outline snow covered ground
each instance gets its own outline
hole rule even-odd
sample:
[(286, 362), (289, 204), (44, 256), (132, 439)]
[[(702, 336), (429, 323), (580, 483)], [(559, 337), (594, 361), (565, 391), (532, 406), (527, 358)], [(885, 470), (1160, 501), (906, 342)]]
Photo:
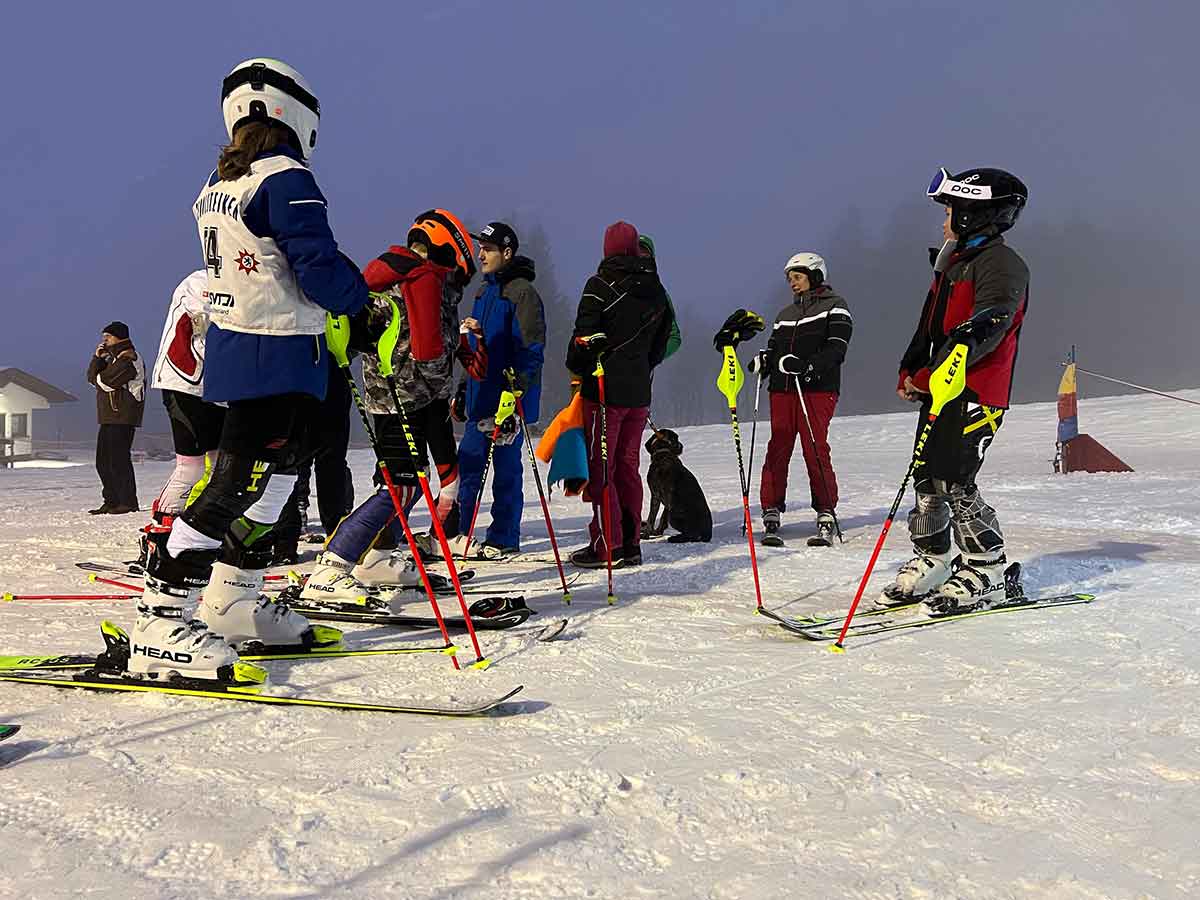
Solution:
[[(353, 698), (477, 698), (523, 683), (526, 691), (498, 715), (469, 721), (246, 706), (158, 696), (104, 696), (0, 684), (0, 719), (21, 722), (23, 733), (0, 747), (0, 894), (5, 896), (538, 898), (1049, 897), (1061, 899), (1200, 896), (1200, 634), (1195, 600), (1200, 563), (1200, 410), (1141, 396), (1081, 402), (1081, 424), (1137, 470), (1136, 475), (1053, 475), (1054, 405), (1014, 408), (983, 472), (983, 494), (1000, 511), (1012, 557), (1025, 561), (1029, 593), (1087, 590), (1100, 596), (1091, 606), (1022, 613), (850, 642), (839, 657), (755, 617), (728, 426), (684, 429), (685, 460), (704, 483), (718, 525), (713, 545), (646, 544), (643, 569), (617, 573), (619, 605), (604, 605), (603, 573), (588, 573), (564, 611), (549, 569), (481, 573), (478, 582), (504, 589), (520, 584), (543, 615), (571, 619), (563, 639), (543, 646), (518, 633), (482, 634), (493, 668), (457, 674), (438, 656), (271, 663), (272, 678), (297, 689)], [(760, 553), (767, 604), (794, 613), (846, 607), (906, 463), (913, 415), (837, 419), (832, 433), (848, 542), (833, 551), (803, 547), (810, 526), (799, 481), (783, 531), (789, 548)], [(128, 557), (139, 517), (90, 517), (82, 512), (99, 499), (93, 471), (83, 468), (0, 472), (0, 590), (32, 592), (84, 589), (74, 559)], [(98, 650), (100, 618), (131, 622), (130, 604), (94, 602), (0, 604), (0, 653)], [(579, 546), (586, 517), (576, 500), (552, 504), (566, 547)], [(432, 640), (433, 636), (350, 626), (355, 644)], [(900, 526), (882, 556), (876, 585), (908, 554)], [(151, 499), (167, 466), (149, 462), (138, 467), (141, 499)], [(546, 546), (535, 499), (526, 506), (527, 550)], [(367, 455), (354, 457), (360, 492), (370, 476)]]

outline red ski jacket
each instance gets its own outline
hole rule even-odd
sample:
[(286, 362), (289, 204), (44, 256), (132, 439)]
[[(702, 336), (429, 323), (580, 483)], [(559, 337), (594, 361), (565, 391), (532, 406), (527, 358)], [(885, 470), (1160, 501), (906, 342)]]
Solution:
[(1006, 327), (995, 329), (977, 342), (968, 356), (967, 387), (984, 406), (1008, 408), (1019, 338), (1027, 306), (1029, 272), (1022, 258), (997, 235), (978, 245), (954, 252), (944, 273), (936, 274), (925, 301), (917, 329), (900, 363), (898, 387), (902, 389), (908, 376), (919, 389), (927, 392), (931, 371), (949, 355), (950, 346), (947, 337), (954, 328), (985, 310), (993, 310), (1007, 319)]

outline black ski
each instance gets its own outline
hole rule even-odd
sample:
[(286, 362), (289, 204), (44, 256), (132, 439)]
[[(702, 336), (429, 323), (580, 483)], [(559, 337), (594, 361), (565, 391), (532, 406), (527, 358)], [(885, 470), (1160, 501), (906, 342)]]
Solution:
[(33, 675), (21, 673), (0, 673), (0, 682), (107, 692), (157, 693), (282, 706), (302, 706), (342, 710), (451, 717), (478, 716), (494, 709), (524, 689), (520, 685), (500, 696), (484, 701), (443, 704), (406, 701), (393, 703), (357, 702), (326, 697), (266, 695), (254, 692), (261, 687), (227, 686), (182, 680), (160, 684), (122, 676), (104, 676), (93, 671), (74, 676)]
[(830, 547), (833, 545), (831, 540), (828, 539), (819, 535), (812, 535), (807, 540), (807, 546), (812, 547)]
[[(435, 617), (373, 612), (357, 612), (329, 609), (318, 606), (289, 602), (288, 607), (311, 620), (322, 621), (373, 624), (392, 627), (425, 628), (437, 628), (438, 624)], [(473, 624), (477, 630), (501, 630), (511, 628), (523, 623), (536, 612), (526, 606), (522, 597), (492, 597), (477, 601), (470, 606)], [(443, 619), (448, 629), (466, 630), (466, 621), (460, 616), (446, 615)]]
[[(1000, 605), (935, 616), (895, 621), (888, 619), (881, 621), (877, 619), (857, 627), (852, 624), (852, 633), (858, 637), (910, 629), (925, 628), (980, 617), (1033, 609), (1049, 608), (1090, 603), (1095, 599), (1095, 595), (1084, 593), (1068, 593), (1037, 598), (1024, 598), (1009, 600)], [(835, 641), (839, 635), (841, 629), (834, 623), (819, 625), (805, 625), (763, 610), (767, 615), (788, 631), (812, 641)], [(894, 608), (890, 610), (874, 611), (882, 613), (895, 612)]]
[(761, 540), (761, 544), (766, 547), (781, 548), (785, 546), (785, 542), (777, 534), (771, 533), (763, 536)]

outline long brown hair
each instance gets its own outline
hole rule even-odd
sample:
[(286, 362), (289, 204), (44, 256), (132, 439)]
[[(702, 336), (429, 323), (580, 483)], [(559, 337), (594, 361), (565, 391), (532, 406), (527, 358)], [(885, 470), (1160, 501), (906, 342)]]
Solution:
[(282, 144), (290, 143), (292, 136), (290, 130), (274, 123), (258, 121), (250, 121), (237, 128), (230, 143), (222, 149), (217, 169), (220, 180), (233, 180), (249, 174), (251, 162), (260, 154)]

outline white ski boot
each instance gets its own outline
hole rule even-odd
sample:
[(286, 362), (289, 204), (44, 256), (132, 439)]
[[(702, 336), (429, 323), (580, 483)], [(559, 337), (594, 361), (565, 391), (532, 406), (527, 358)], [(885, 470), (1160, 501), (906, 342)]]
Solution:
[(329, 551), (324, 551), (316, 558), (316, 568), (307, 578), (299, 596), (300, 600), (315, 604), (327, 605), (335, 608), (348, 607), (354, 609), (361, 609), (370, 605), (370, 589), (351, 573), (355, 565)]
[(415, 564), (407, 554), (399, 550), (373, 549), (368, 551), (360, 563), (354, 567), (352, 574), (364, 586), (378, 590), (393, 589), (409, 589), (421, 587), (421, 580)]
[(191, 619), (189, 613), (200, 589), (176, 588), (152, 577), (147, 577), (145, 592), (137, 608), (139, 613), (129, 637), (129, 654), (125, 670), (130, 676), (152, 679), (185, 678), (225, 682), (233, 680), (233, 668), (240, 661), (237, 652), (220, 636), (210, 631), (205, 624)]
[(888, 607), (908, 604), (920, 601), (941, 587), (951, 576), (951, 554), (930, 554), (917, 550), (914, 557), (901, 566), (893, 582), (885, 587), (875, 602), (877, 607)]
[(228, 564), (218, 562), (213, 565), (210, 584), (205, 590), (197, 616), (213, 631), (220, 634), (234, 647), (274, 650), (299, 650), (334, 646), (340, 643), (342, 634), (338, 629), (312, 624), (302, 616), (291, 611), (285, 603), (276, 602), (262, 594), (263, 571), (240, 569)]
[(925, 604), (932, 615), (943, 615), (964, 612), (987, 607), (1007, 598), (1006, 575), (1007, 560), (1004, 552), (985, 555), (955, 557), (952, 576), (942, 584), (938, 591), (924, 600)]

